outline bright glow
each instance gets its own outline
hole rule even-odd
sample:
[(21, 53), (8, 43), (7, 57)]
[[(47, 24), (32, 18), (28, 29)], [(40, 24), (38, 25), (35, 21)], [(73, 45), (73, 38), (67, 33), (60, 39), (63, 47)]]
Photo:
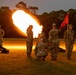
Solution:
[(13, 22), (17, 28), (18, 27), (26, 36), (26, 31), (29, 25), (33, 25), (33, 29), (34, 37), (33, 35), (34, 39), (36, 37), (37, 39), (38, 35), (39, 34), (40, 34), (42, 30), (42, 25), (41, 27), (33, 17), (22, 10), (17, 10), (19, 11), (14, 12), (12, 16)]
[[(9, 46), (8, 45), (4, 46), (4, 47), (10, 50), (11, 49), (15, 50), (13, 49), (16, 49), (21, 50), (23, 50), (21, 49), (26, 50), (26, 46), (22, 45), (23, 46)], [(34, 45), (32, 49), (33, 49), (34, 51), (35, 47)]]

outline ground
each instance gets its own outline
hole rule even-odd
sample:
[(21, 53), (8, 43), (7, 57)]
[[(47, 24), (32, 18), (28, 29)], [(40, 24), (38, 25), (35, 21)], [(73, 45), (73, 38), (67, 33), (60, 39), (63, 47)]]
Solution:
[[(50, 55), (50, 53), (48, 53), (48, 55), (45, 60), (46, 61), (36, 61), (35, 59), (34, 50), (32, 51), (31, 58), (27, 58), (26, 53), (26, 49), (20, 49), (22, 48), (18, 49), (11, 49), (10, 47), (10, 53), (6, 54), (0, 53), (0, 75), (75, 75), (76, 73), (76, 52), (73, 52), (72, 55), (72, 60), (70, 60), (66, 59), (66, 53), (64, 52), (59, 52), (57, 61), (52, 61)], [(14, 42), (15, 44), (14, 40), (12, 43)], [(7, 44), (9, 43), (8, 41)]]

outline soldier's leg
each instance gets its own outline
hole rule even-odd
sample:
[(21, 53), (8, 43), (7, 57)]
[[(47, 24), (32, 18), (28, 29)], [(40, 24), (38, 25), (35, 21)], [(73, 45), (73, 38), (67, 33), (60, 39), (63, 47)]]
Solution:
[(29, 55), (28, 56), (29, 51), (29, 47), (27, 43), (27, 48), (26, 53), (28, 57)]
[(27, 39), (26, 41), (26, 49), (27, 47), (26, 52), (28, 58), (29, 55), (29, 43)]
[(27, 53), (26, 51), (28, 58), (30, 55), (30, 46), (31, 45), (27, 44)]
[(72, 52), (73, 51), (69, 49), (69, 51), (67, 57), (69, 59), (71, 59)]
[(8, 50), (2, 46), (0, 46), (1, 52), (4, 53), (9, 53), (9, 50)]
[(52, 52), (52, 60), (56, 60), (57, 58), (57, 57), (59, 50), (59, 46), (60, 45), (56, 44)]
[(45, 61), (45, 58), (47, 57), (42, 57), (42, 60)]
[(66, 48), (66, 52), (67, 58), (68, 60), (69, 55), (68, 51), (69, 53), (69, 44), (67, 42), (65, 46)]
[(53, 61), (55, 59), (55, 55), (54, 51), (55, 53), (55, 49), (54, 47), (51, 51), (51, 56)]
[(30, 46), (29, 50), (30, 48), (29, 52), (30, 50), (29, 54), (31, 55), (32, 51), (33, 42), (31, 40)]
[(46, 56), (47, 58), (48, 53), (46, 53), (42, 58), (43, 61), (45, 61)]
[(58, 55), (59, 50), (59, 46), (57, 46), (56, 45), (55, 50), (54, 54), (55, 52), (54, 60), (56, 60)]
[(66, 48), (67, 52), (66, 50), (67, 54), (67, 59), (71, 59), (71, 57), (73, 45), (69, 45), (71, 44), (70, 43), (66, 44)]
[(30, 56), (32, 51), (32, 47), (29, 46), (27, 52), (27, 56)]
[(74, 45), (70, 45), (68, 53), (68, 59), (71, 59), (72, 52), (73, 46)]
[(41, 58), (42, 57), (38, 56), (34, 59), (37, 60), (41, 60)]
[(55, 44), (53, 43), (51, 43), (51, 49), (50, 53), (51, 51), (51, 56), (52, 60), (54, 60), (54, 56), (55, 46), (54, 48)]
[(26, 41), (27, 51), (26, 51), (28, 58), (31, 54), (32, 48), (32, 43), (28, 38)]
[(32, 48), (32, 44), (29, 49), (29, 53), (31, 56)]

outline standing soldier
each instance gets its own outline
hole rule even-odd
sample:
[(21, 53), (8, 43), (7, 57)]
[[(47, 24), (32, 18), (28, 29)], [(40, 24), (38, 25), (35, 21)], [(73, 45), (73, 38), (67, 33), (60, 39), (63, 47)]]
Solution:
[(1, 24), (0, 26), (0, 51), (3, 53), (9, 53), (9, 49), (8, 51), (7, 49), (3, 47), (2, 42), (3, 44), (3, 38), (4, 34), (5, 34), (3, 29), (1, 29)]
[(66, 45), (67, 55), (67, 59), (71, 59), (72, 52), (74, 41), (75, 43), (75, 35), (73, 30), (71, 29), (73, 28), (71, 24), (69, 26), (68, 24), (68, 29), (65, 31), (64, 36), (64, 40)]
[(0, 47), (2, 47), (3, 39), (4, 34), (5, 34), (3, 29), (1, 29), (1, 24), (0, 27)]
[(49, 32), (49, 40), (48, 38), (49, 42), (49, 46), (51, 50), (51, 54), (52, 60), (56, 60), (57, 58), (57, 57), (59, 50), (59, 42), (58, 35), (59, 31), (56, 27), (56, 23), (53, 23), (52, 26), (52, 28)]
[(30, 25), (29, 26), (27, 29), (27, 38), (26, 42), (27, 48), (27, 56), (29, 57), (31, 55), (33, 43), (33, 30), (32, 32), (33, 27), (34, 26)]

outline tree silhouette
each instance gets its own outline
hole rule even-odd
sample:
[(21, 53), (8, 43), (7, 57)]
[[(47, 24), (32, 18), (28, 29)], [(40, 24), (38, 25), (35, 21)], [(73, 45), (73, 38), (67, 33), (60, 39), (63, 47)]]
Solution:
[(26, 12), (30, 13), (30, 12), (36, 15), (37, 15), (37, 12), (35, 11), (39, 10), (38, 7), (28, 6), (27, 8), (27, 4), (21, 1), (22, 2), (20, 2), (17, 4), (16, 5), (17, 8), (25, 11)]
[(39, 10), (38, 7), (28, 6), (30, 7), (28, 7), (31, 12), (35, 14), (37, 14), (37, 12), (35, 11)]
[(28, 12), (29, 10), (26, 4), (27, 3), (25, 3), (21, 1), (22, 2), (20, 2), (17, 4), (16, 5), (17, 8), (25, 11)]

